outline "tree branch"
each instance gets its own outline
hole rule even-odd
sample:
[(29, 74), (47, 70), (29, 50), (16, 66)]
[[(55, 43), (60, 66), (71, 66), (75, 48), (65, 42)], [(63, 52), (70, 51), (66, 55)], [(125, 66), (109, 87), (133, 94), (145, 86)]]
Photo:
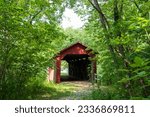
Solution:
[(109, 24), (103, 12), (102, 11), (101, 7), (99, 5), (97, 0), (94, 0), (94, 4), (92, 1), (93, 0), (88, 0), (95, 10), (99, 13), (100, 19), (100, 21), (103, 27), (106, 31), (109, 29)]
[(114, 23), (118, 23), (117, 22), (119, 19), (119, 15), (118, 4), (118, 0), (114, 0)]
[(131, 3), (132, 1), (140, 12), (142, 11), (135, 0), (131, 0)]
[(44, 10), (42, 9), (41, 8), (38, 12), (33, 15), (30, 21), (31, 26), (33, 22), (33, 21), (36, 17), (37, 16)]

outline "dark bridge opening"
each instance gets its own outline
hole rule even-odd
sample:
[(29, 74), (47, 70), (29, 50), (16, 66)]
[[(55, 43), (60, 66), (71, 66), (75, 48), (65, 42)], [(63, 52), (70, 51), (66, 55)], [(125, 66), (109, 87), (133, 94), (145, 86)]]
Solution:
[(89, 60), (90, 56), (85, 54), (80, 54), (82, 55), (76, 54), (70, 54), (66, 55), (63, 59), (64, 60), (66, 60), (68, 64), (68, 76), (61, 76), (61, 81), (80, 81), (89, 80), (90, 78), (91, 65), (91, 61)]
[(55, 69), (55, 79), (56, 83), (59, 83), (64, 80), (62, 76), (61, 78), (61, 61), (64, 60), (68, 62), (68, 80), (88, 80), (93, 79), (96, 73), (96, 61), (94, 60), (95, 56), (95, 55), (91, 49), (90, 50), (85, 46), (80, 43), (75, 43), (77, 44), (72, 45), (69, 47), (64, 49), (58, 53), (55, 57), (56, 62)]

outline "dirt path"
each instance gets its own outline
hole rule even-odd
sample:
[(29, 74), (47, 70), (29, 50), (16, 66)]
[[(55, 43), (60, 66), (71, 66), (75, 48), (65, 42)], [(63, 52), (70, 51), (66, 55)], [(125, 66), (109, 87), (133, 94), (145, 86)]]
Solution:
[(91, 94), (91, 90), (90, 89), (92, 88), (92, 84), (90, 82), (84, 81), (69, 81), (67, 82), (62, 82), (62, 84), (63, 84), (67, 85), (65, 84), (71, 85), (75, 87), (72, 93), (68, 96), (60, 98), (60, 100), (78, 100), (87, 99), (85, 98)]

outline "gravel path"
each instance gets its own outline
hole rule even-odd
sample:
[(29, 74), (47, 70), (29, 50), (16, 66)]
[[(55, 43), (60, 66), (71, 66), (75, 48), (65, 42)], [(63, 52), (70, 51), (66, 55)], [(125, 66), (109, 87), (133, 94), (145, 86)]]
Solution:
[(61, 83), (68, 84), (75, 86), (75, 89), (73, 91), (69, 96), (60, 98), (60, 100), (78, 100), (87, 99), (85, 98), (91, 94), (91, 90), (90, 89), (92, 88), (92, 84), (90, 82), (84, 81), (69, 81), (67, 82), (63, 82)]

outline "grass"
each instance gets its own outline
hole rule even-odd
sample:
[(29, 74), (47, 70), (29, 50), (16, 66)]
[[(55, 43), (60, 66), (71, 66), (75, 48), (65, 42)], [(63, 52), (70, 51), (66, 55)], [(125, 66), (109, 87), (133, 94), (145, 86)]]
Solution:
[(50, 82), (49, 83), (45, 81), (42, 86), (36, 88), (38, 88), (34, 93), (34, 90), (30, 98), (29, 96), (29, 99), (46, 100), (50, 100), (55, 99), (53, 100), (59, 99), (63, 97), (69, 96), (76, 88), (74, 85), (66, 84), (65, 83), (57, 84)]
[(96, 87), (92, 89), (92, 94), (86, 99), (91, 100), (111, 100), (118, 99), (117, 95), (116, 94), (116, 89), (114, 87), (110, 86), (98, 86), (100, 87), (94, 86)]

